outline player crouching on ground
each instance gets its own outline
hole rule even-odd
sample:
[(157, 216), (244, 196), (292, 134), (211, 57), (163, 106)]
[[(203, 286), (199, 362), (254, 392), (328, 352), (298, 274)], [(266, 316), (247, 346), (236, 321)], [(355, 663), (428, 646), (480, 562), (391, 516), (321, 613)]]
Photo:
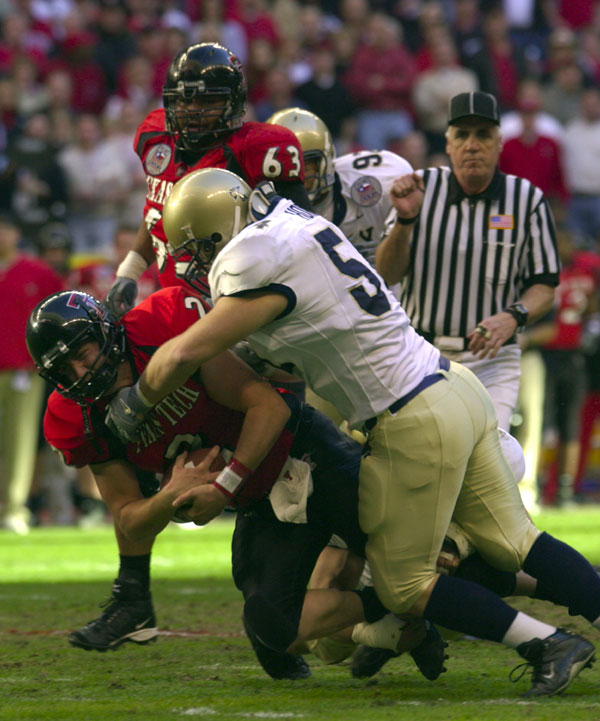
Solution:
[[(333, 532), (339, 534), (354, 552), (363, 557), (366, 538), (358, 526), (358, 472), (362, 448), (329, 420), (290, 393), (276, 391), (229, 351), (202, 366), (148, 415), (136, 442), (120, 442), (104, 425), (105, 407), (119, 389), (132, 383), (143, 370), (156, 348), (194, 323), (208, 308), (181, 286), (159, 290), (124, 316), (121, 321), (102, 303), (84, 293), (69, 290), (47, 297), (31, 314), (27, 329), (27, 346), (40, 372), (57, 388), (50, 396), (43, 426), (48, 443), (71, 465), (89, 465), (120, 533), (135, 543), (151, 543), (176, 515), (203, 525), (230, 506), (238, 510), (232, 545), (233, 577), (245, 600), (243, 623), (264, 670), (275, 678), (305, 678), (310, 671), (300, 656), (285, 652), (306, 641), (343, 630), (361, 642), (376, 637), (396, 651), (412, 649), (424, 640), (424, 625), (409, 626), (403, 638), (404, 622), (388, 614), (371, 587), (358, 592), (305, 591), (317, 558)], [(216, 473), (210, 470), (216, 451), (194, 468), (185, 468), (185, 450), (217, 446), (230, 451), (226, 467)], [(111, 616), (104, 620), (105, 631), (115, 637), (112, 649), (124, 640), (141, 641), (129, 633), (125, 639), (121, 625), (127, 599), (116, 598)], [(428, 639), (429, 671), (443, 671), (444, 644)], [(142, 483), (135, 472), (164, 473), (173, 465), (170, 481), (162, 486)], [(147, 621), (140, 630), (156, 635), (151, 605)], [(194, 499), (189, 511), (185, 501), (174, 502), (192, 488)], [(383, 619), (383, 625), (361, 623)]]

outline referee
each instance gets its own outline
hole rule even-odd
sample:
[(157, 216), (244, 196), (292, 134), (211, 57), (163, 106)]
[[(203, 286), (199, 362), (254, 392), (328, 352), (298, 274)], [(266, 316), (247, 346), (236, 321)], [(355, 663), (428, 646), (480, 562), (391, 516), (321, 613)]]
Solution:
[(394, 182), (391, 193), (398, 216), (393, 229), (376, 251), (376, 268), (390, 286), (402, 280), (400, 299), (415, 328), (451, 359), (469, 367), (487, 388), (496, 407), (500, 428), (508, 430), (517, 398), (520, 374), (520, 351), (515, 335), (528, 324), (545, 315), (552, 307), (560, 269), (552, 213), (542, 192), (527, 180), (499, 172), (497, 165), (502, 146), (497, 102), (494, 96), (480, 91), (456, 95), (450, 102), (446, 149), (452, 168), (431, 168), (403, 176)]

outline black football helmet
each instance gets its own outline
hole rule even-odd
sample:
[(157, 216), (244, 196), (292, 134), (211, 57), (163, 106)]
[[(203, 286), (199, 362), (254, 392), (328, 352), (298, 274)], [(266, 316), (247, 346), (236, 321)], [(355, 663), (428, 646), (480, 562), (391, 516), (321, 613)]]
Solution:
[[(170, 65), (162, 93), (166, 119), (166, 128), (173, 137), (177, 148), (184, 151), (203, 150), (224, 135), (241, 126), (246, 109), (246, 80), (239, 59), (226, 48), (216, 43), (201, 43), (192, 45), (177, 54)], [(202, 109), (197, 106), (198, 98), (204, 97), (222, 97), (223, 102), (220, 106)], [(210, 129), (206, 127), (206, 118), (217, 119)], [(181, 107), (181, 102), (190, 105), (188, 109)]]
[[(75, 401), (81, 405), (88, 405), (106, 393), (116, 379), (118, 365), (125, 359), (126, 341), (124, 329), (117, 316), (102, 303), (86, 293), (78, 291), (61, 291), (46, 298), (37, 305), (29, 317), (26, 330), (26, 341), (29, 352), (37, 367), (40, 375), (51, 383), (60, 394)], [(85, 343), (93, 340), (99, 344), (99, 353), (92, 367), (85, 375), (73, 382), (65, 372), (65, 361)]]

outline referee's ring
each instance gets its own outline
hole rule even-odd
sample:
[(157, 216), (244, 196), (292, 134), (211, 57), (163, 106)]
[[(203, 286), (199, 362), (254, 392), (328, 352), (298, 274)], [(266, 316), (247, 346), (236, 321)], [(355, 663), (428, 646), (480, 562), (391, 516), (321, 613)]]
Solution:
[(483, 336), (485, 340), (490, 340), (492, 336), (490, 331), (486, 328), (480, 324), (478, 325), (477, 325), (475, 329), (479, 334)]

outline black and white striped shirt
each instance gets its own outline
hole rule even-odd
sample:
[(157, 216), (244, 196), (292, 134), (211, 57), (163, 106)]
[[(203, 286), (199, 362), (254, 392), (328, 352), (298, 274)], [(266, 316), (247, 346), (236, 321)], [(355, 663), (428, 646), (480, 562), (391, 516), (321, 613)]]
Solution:
[(410, 268), (401, 285), (400, 300), (415, 328), (426, 336), (466, 337), (482, 319), (499, 312), (519, 299), (524, 290), (535, 283), (558, 286), (560, 268), (553, 217), (541, 190), (524, 179), (497, 171), (488, 188), (480, 195), (466, 196), (450, 169), (445, 167), (422, 170), (425, 185), (424, 202), (412, 232)]

